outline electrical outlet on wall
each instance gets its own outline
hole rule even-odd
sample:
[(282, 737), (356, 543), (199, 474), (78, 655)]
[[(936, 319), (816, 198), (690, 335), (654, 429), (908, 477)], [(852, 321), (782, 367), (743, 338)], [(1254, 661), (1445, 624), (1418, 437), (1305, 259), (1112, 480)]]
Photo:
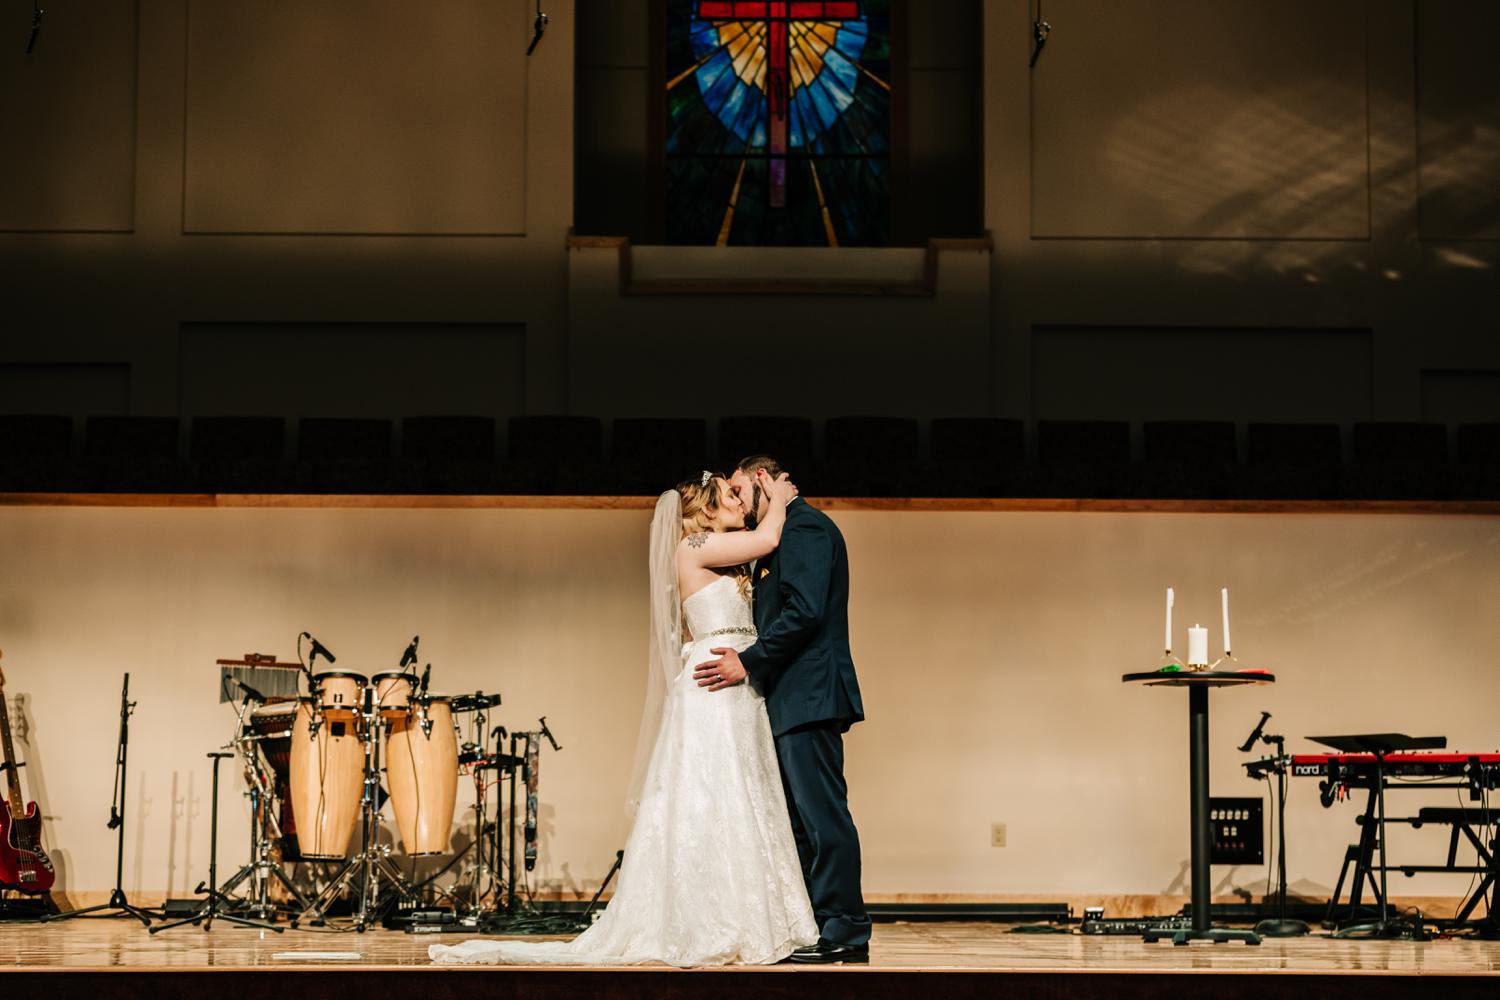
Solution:
[(1007, 832), (1005, 823), (992, 823), (991, 828), (991, 847), (1004, 848), (1006, 845)]

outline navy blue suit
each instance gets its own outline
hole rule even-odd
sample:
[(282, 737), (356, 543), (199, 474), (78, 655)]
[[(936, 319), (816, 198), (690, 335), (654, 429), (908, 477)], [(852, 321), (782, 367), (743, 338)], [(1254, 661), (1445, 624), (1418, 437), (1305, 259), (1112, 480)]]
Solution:
[(754, 613), (759, 639), (739, 656), (752, 681), (765, 696), (780, 763), (790, 816), (810, 897), (822, 937), (841, 945), (859, 945), (870, 940), (870, 921), (862, 899), (860, 850), (857, 831), (849, 813), (843, 767), (843, 733), (865, 716), (849, 645), (848, 610), (849, 586), (847, 550), (842, 535), (831, 519), (799, 498), (789, 503), (779, 549), (758, 563), (754, 573)]

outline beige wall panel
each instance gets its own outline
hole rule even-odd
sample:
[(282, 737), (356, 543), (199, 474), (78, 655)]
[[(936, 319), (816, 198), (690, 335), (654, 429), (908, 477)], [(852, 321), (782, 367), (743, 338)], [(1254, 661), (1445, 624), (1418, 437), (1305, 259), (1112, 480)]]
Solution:
[(1037, 419), (1179, 419), (1344, 421), (1372, 417), (1373, 363), (1369, 330), (1174, 329), (1041, 327), (1035, 331), (1033, 394)]
[[(852, 810), (863, 837), (868, 892), (1151, 893), (1179, 891), (1188, 855), (1186, 695), (1122, 686), (1120, 673), (1155, 666), (1161, 645), (1164, 587), (1176, 587), (1178, 631), (1202, 621), (1219, 647), (1218, 587), (1231, 587), (1236, 653), (1244, 664), (1276, 669), (1276, 687), (1212, 694), (1213, 794), (1259, 795), (1233, 750), (1264, 708), (1298, 751), (1313, 732), (1399, 731), (1446, 735), (1457, 750), (1493, 750), (1500, 618), (1473, 612), (1500, 602), (1500, 519), (1472, 517), (838, 512), (851, 552), (853, 645), (870, 718), (847, 738)], [(132, 671), (133, 722), (124, 886), (148, 899), (187, 894), (207, 872), (209, 753), (232, 734), (233, 710), (217, 703), (215, 658), (254, 650), (292, 656), (296, 632), (310, 628), (338, 655), (337, 667), (368, 672), (392, 665), (415, 632), (438, 689), (503, 691), (491, 723), (521, 730), (545, 713), (565, 750), (543, 752), (541, 854), (534, 885), (593, 890), (622, 844), (621, 796), (636, 736), (644, 677), (647, 511), (13, 509), (0, 510), (0, 630), (9, 695), (20, 696), (22, 775), (50, 818), (47, 832), (70, 890), (106, 889), (114, 879), (113, 835), (106, 827), (121, 672)], [(1293, 781), (1288, 819), (1292, 884), (1301, 891), (1327, 891), (1355, 829), (1353, 804), (1320, 809), (1314, 782)], [(246, 815), (233, 766), (221, 801), (221, 864), (231, 871), (242, 860)], [(1393, 857), (1441, 859), (1444, 830), (1392, 830)], [(1403, 894), (1459, 895), (1468, 877), (1403, 879)], [(1217, 868), (1221, 889), (1262, 886), (1264, 868)], [(1452, 804), (1452, 792), (1401, 792), (1401, 808)], [(1008, 824), (1008, 847), (989, 847), (990, 823)]]
[(274, 387), (276, 413), (290, 416), (399, 418), (420, 415), (487, 415), (502, 418), (524, 412), (525, 328), (519, 324), (291, 323), (184, 323), (179, 347), (182, 390), (179, 411), (184, 418), (201, 415), (250, 415), (267, 413), (267, 387)]
[(1055, 29), (1031, 76), (1033, 211), (1031, 233), (1037, 237), (1365, 238), (1369, 229), (1364, 6), (1359, 0), (1337, 0), (1308, 4), (1293, 0), (1155, 0), (1149, 4), (1094, 0), (1048, 0), (1046, 18)]
[(1420, 171), (1419, 236), (1423, 239), (1500, 239), (1500, 76), (1495, 69), (1495, 42), (1500, 36), (1500, 6), (1488, 0), (1426, 0), (1417, 4), (1417, 104)]
[(1458, 371), (1454, 370), (1426, 370), (1421, 373), (1422, 420), (1450, 423), (1500, 421), (1500, 371), (1489, 370)]
[(232, 0), (193, 0), (188, 25), (184, 226), (188, 232), (521, 234), (525, 229), (526, 67), (527, 13), (521, 0), (444, 0), (415, 6), (395, 0), (239, 3)]
[(24, 52), (30, 25), (30, 7), (11, 10), (6, 20), (8, 42), (0, 52), (0, 121), (3, 125), (5, 155), (0, 157), (0, 231), (130, 231), (134, 225), (136, 125), (137, 7), (135, 0), (98, 0), (92, 3), (63, 5), (45, 14), (32, 54)]

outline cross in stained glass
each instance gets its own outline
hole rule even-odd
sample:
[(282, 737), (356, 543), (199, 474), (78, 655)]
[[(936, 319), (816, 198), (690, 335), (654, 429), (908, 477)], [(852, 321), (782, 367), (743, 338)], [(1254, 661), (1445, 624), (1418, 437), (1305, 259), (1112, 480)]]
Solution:
[(826, 3), (810, 0), (698, 0), (697, 15), (700, 19), (716, 21), (765, 21), (767, 28), (767, 62), (766, 91), (768, 114), (770, 205), (774, 208), (786, 207), (786, 155), (788, 148), (788, 121), (791, 98), (791, 78), (790, 71), (792, 48), (790, 26), (791, 22), (818, 22), (835, 24), (860, 18), (860, 0), (832, 0)]

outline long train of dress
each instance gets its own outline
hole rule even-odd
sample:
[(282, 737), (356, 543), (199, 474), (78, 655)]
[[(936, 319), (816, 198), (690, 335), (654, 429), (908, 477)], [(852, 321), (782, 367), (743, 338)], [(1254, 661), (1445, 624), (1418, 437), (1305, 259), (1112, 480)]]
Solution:
[(723, 577), (683, 601), (684, 618), (693, 640), (683, 646), (681, 670), (670, 688), (662, 732), (651, 761), (614, 895), (595, 925), (569, 942), (470, 940), (453, 946), (431, 945), (430, 958), (441, 964), (640, 964), (658, 962), (678, 966), (774, 963), (818, 937), (790, 824), (775, 749), (763, 698), (749, 683), (711, 693), (693, 680), (692, 665), (712, 658), (713, 647), (745, 648), (755, 640), (750, 602), (732, 578)]

